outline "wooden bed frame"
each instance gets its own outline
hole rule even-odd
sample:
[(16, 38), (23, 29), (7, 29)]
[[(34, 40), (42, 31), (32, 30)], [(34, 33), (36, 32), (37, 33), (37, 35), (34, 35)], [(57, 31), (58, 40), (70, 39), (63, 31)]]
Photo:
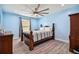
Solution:
[[(52, 25), (52, 32), (53, 32), (51, 37), (48, 37), (35, 42), (35, 43), (33, 39), (33, 34), (32, 34), (33, 33), (32, 30), (30, 30), (30, 34), (26, 33), (24, 33), (22, 28), (22, 22), (20, 22), (20, 24), (21, 26), (20, 27), (21, 28), (21, 31), (20, 31), (21, 33), (20, 34), (21, 34), (21, 41), (24, 41), (24, 43), (28, 45), (29, 48), (29, 50), (33, 50), (35, 45), (36, 46), (36, 45), (40, 44), (46, 41), (53, 39), (54, 40), (55, 39), (55, 26), (54, 26), (55, 24), (53, 23), (53, 25)], [(23, 37), (25, 37), (26, 38), (26, 40), (23, 40)], [(31, 26), (30, 27), (31, 27)], [(28, 38), (28, 39), (27, 39)]]

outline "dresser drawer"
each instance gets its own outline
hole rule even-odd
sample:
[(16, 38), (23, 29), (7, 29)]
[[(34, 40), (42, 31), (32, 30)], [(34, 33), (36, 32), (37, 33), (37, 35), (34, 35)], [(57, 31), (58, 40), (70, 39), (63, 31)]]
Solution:
[(75, 42), (75, 47), (78, 48), (79, 48), (79, 39), (76, 39)]
[(12, 44), (13, 36), (14, 35), (4, 35), (0, 36), (0, 54), (9, 54), (10, 53), (11, 55), (12, 51), (12, 46), (13, 42)]

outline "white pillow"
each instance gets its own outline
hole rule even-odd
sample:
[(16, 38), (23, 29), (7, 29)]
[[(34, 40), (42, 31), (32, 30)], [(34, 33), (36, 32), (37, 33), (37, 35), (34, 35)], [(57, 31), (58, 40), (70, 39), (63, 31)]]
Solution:
[(51, 27), (44, 27), (44, 30), (49, 31), (53, 30), (52, 29)]
[(40, 30), (44, 30), (44, 27), (41, 27)]

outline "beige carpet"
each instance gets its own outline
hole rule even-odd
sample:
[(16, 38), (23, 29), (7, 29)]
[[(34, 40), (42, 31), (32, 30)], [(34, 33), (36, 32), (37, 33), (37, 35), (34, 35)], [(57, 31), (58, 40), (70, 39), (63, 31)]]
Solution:
[(29, 51), (29, 50), (28, 46), (24, 44), (25, 43), (20, 41), (20, 40), (14, 40), (13, 43), (13, 53), (16, 54), (71, 54), (71, 52), (69, 52), (69, 47), (68, 43), (63, 42), (55, 40), (52, 40), (48, 41), (36, 46), (34, 49), (35, 50)]

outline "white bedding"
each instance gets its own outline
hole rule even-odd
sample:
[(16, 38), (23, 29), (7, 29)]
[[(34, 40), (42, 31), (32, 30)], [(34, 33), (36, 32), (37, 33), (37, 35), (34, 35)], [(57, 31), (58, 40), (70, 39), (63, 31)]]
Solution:
[[(33, 38), (34, 42), (35, 42), (39, 40), (44, 39), (44, 38), (52, 36), (52, 32), (53, 34), (52, 30), (44, 29), (44, 30), (32, 31), (33, 33)], [(30, 31), (27, 31), (27, 33), (30, 33)]]
[(34, 42), (45, 38), (48, 37), (52, 36), (52, 31), (44, 31), (46, 30), (42, 31), (40, 30), (38, 31), (33, 31), (33, 38)]

